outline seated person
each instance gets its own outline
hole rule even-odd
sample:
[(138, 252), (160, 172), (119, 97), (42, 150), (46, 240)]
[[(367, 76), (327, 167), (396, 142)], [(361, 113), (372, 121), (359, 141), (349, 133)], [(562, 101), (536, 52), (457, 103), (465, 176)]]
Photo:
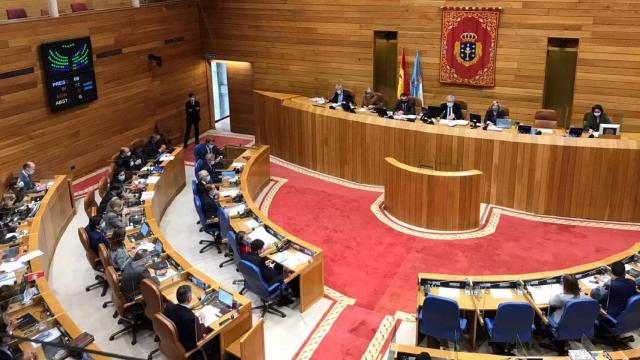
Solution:
[(110, 260), (114, 268), (118, 271), (122, 271), (127, 263), (131, 260), (130, 252), (126, 250), (124, 242), (125, 241), (126, 231), (122, 228), (118, 228), (113, 231), (109, 242), (111, 246), (109, 250), (109, 254)]
[(36, 167), (35, 163), (30, 161), (24, 164), (22, 170), (19, 175), (19, 181), (23, 184), (22, 188), (25, 193), (29, 193), (38, 192), (44, 190), (44, 186), (37, 182), (33, 181), (32, 177), (35, 173)]
[(463, 119), (462, 111), (460, 104), (456, 103), (454, 95), (446, 95), (446, 102), (440, 105), (440, 109), (441, 113), (439, 117), (448, 120)]
[(116, 169), (111, 180), (110, 185), (112, 187), (118, 184), (123, 188), (133, 180), (135, 178), (129, 172), (129, 175), (125, 169), (126, 168), (116, 168)]
[(352, 93), (348, 91), (343, 89), (343, 87), (341, 83), (337, 83), (335, 87), (335, 92), (333, 96), (329, 101), (329, 102), (337, 104), (347, 103), (351, 104), (355, 103), (354, 98)]
[(565, 303), (570, 302), (568, 301), (579, 299), (585, 297), (581, 292), (578, 282), (575, 276), (571, 274), (563, 276), (563, 292), (555, 295), (549, 300), (549, 305), (553, 311), (550, 315), (554, 321), (558, 322), (562, 315)]
[(246, 232), (242, 231), (240, 231), (236, 233), (236, 239), (238, 246), (239, 251), (240, 249), (240, 255), (242, 258), (242, 255), (249, 253), (251, 250), (251, 244), (249, 243), (250, 239), (247, 236)]
[(196, 145), (194, 148), (194, 156), (196, 161), (201, 160), (199, 159), (204, 159), (207, 154), (212, 154), (216, 157), (223, 157), (224, 155), (223, 151), (215, 145), (215, 140), (212, 136), (208, 138), (206, 138), (205, 142), (201, 144)]
[[(163, 313), (174, 325), (176, 329), (179, 341), (187, 352), (192, 350), (197, 347), (197, 342), (203, 338), (206, 334), (207, 330), (204, 324), (204, 316), (200, 315), (196, 316), (190, 308), (190, 305), (193, 300), (191, 285), (180, 285), (176, 292), (176, 297), (178, 304), (173, 304), (168, 302), (164, 309)], [(205, 349), (206, 352), (212, 349)]]
[(490, 123), (495, 125), (497, 119), (501, 119), (506, 117), (506, 115), (498, 101), (493, 101), (490, 107), (487, 111), (484, 118), (484, 122), (486, 123)]
[(201, 201), (205, 215), (206, 219), (216, 218), (219, 206), (218, 202), (219, 194), (214, 184), (206, 184), (205, 187), (206, 191), (205, 195), (201, 197)]
[(124, 147), (120, 148), (119, 153), (116, 159), (115, 164), (116, 168), (121, 168), (127, 170), (129, 170), (131, 159), (132, 154), (129, 148), (127, 147)]
[[(591, 297), (597, 300), (605, 309), (608, 315), (615, 319), (620, 315), (625, 308), (627, 300), (631, 297), (637, 294), (635, 281), (627, 278), (626, 279), (625, 267), (622, 262), (618, 261), (611, 265), (612, 279), (591, 291)], [(598, 276), (596, 278), (597, 282), (602, 282), (602, 277)]]
[(416, 115), (416, 104), (415, 99), (412, 98), (410, 99), (407, 93), (402, 93), (399, 98), (394, 107), (394, 111), (396, 115)]
[(205, 186), (211, 183), (211, 177), (209, 173), (205, 170), (202, 170), (198, 172), (198, 181), (196, 185), (196, 189), (197, 195), (200, 199), (207, 193)]
[(114, 184), (107, 192), (103, 198), (102, 198), (98, 208), (98, 214), (101, 215), (105, 213), (108, 205), (113, 198), (118, 198), (122, 199), (124, 197), (123, 190), (122, 186), (118, 184)]
[(105, 213), (103, 216), (104, 224), (105, 222), (104, 232), (108, 234), (112, 232), (116, 229), (125, 229), (125, 224), (123, 218), (123, 210), (124, 208), (122, 200), (116, 197), (111, 200), (108, 205)]
[(263, 241), (259, 239), (256, 239), (251, 242), (251, 251), (243, 255), (242, 259), (247, 261), (259, 268), (263, 278), (268, 285), (271, 285), (275, 283), (284, 283), (284, 275), (281, 266), (266, 257), (259, 256), (261, 253), (267, 250)]
[(131, 155), (128, 171), (140, 171), (146, 164), (147, 163), (143, 161), (142, 157), (139, 153), (135, 152), (134, 151)]
[(161, 138), (159, 134), (152, 134), (147, 142), (144, 146), (142, 150), (142, 157), (145, 161), (156, 160), (160, 157), (165, 150), (166, 152), (166, 145), (158, 143)]
[(108, 249), (110, 248), (110, 244), (103, 231), (104, 231), (105, 224), (101, 215), (96, 215), (91, 217), (89, 223), (85, 228), (87, 234), (89, 239), (89, 245), (91, 249), (92, 249), (96, 256), (99, 256), (98, 249), (98, 245), (102, 243)]
[(222, 162), (222, 156), (217, 157), (213, 153), (205, 155), (204, 163), (201, 170), (205, 170), (208, 172), (212, 179), (216, 179), (221, 175), (217, 172), (224, 169), (224, 165)]
[(127, 302), (133, 301), (136, 297), (140, 295), (140, 284), (143, 279), (150, 279), (156, 283), (158, 283), (154, 269), (148, 269), (144, 266), (145, 262), (140, 260), (146, 258), (149, 254), (148, 250), (144, 249), (138, 249), (130, 261), (126, 263), (121, 273), (120, 282), (120, 288)]
[(384, 106), (384, 100), (381, 95), (375, 93), (371, 88), (367, 88), (364, 93), (364, 94), (361, 106), (370, 110), (375, 108), (379, 106)]
[(611, 124), (611, 121), (605, 113), (602, 106), (598, 104), (594, 104), (592, 108), (590, 113), (586, 116), (585, 115), (584, 129), (590, 133), (595, 132), (599, 132), (600, 124)]

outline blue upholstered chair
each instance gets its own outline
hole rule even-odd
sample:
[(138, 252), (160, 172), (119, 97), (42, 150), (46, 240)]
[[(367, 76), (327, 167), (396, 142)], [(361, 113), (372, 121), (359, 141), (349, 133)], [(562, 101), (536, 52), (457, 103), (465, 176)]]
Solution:
[(584, 336), (588, 338), (593, 338), (595, 331), (595, 324), (599, 314), (600, 307), (597, 301), (593, 299), (576, 299), (565, 303), (563, 313), (557, 324), (552, 317), (548, 317), (551, 332), (554, 339), (562, 341), (569, 340), (579, 340)]
[(196, 162), (200, 160), (204, 160), (204, 158), (198, 156), (200, 155), (197, 154), (201, 153), (205, 153), (206, 155), (206, 151), (201, 151), (202, 148), (206, 146), (206, 143), (203, 142), (195, 146), (193, 152), (194, 150), (194, 158)]
[[(640, 329), (640, 295), (635, 295), (628, 299), (624, 311), (615, 319), (608, 315), (600, 321), (600, 323), (606, 332), (616, 338), (618, 338), (622, 335)], [(628, 342), (629, 338), (619, 339), (619, 342)], [(633, 341), (633, 337), (629, 340)]]
[(221, 241), (216, 240), (216, 236), (219, 232), (219, 228), (218, 224), (213, 224), (207, 223), (207, 219), (204, 212), (200, 199), (196, 196), (194, 196), (194, 205), (200, 221), (201, 226), (202, 226), (201, 230), (208, 234), (212, 236), (213, 239), (200, 240), (198, 244), (205, 244), (205, 246), (200, 249), (200, 253), (206, 252), (209, 248), (216, 247), (219, 253), (223, 252), (220, 248)]
[(534, 318), (534, 310), (531, 305), (525, 302), (506, 302), (498, 306), (495, 319), (485, 318), (485, 326), (488, 333), (490, 342), (499, 343), (509, 343), (530, 342), (532, 338), (532, 332), (535, 328), (533, 324)]
[(194, 174), (197, 181), (198, 178), (198, 174), (202, 169), (203, 171), (204, 163), (204, 159), (199, 159), (201, 160), (197, 160), (194, 167)]
[(460, 314), (459, 307), (456, 301), (448, 298), (430, 294), (424, 298), (422, 309), (419, 314), (419, 332), (424, 335), (430, 336), (436, 338), (456, 342), (460, 339), (461, 334), (466, 327), (467, 319), (461, 319)]
[(276, 302), (281, 298), (283, 284), (279, 283), (276, 283), (269, 286), (263, 279), (260, 271), (256, 266), (245, 260), (240, 260), (238, 267), (244, 278), (245, 282), (245, 287), (259, 297), (263, 304), (259, 306), (253, 307), (253, 310), (262, 310), (261, 317), (263, 317), (267, 312), (278, 315), (284, 318), (287, 315), (275, 307)]
[(220, 269), (227, 264), (234, 262), (233, 254), (229, 246), (230, 242), (228, 235), (232, 231), (228, 214), (223, 207), (219, 207), (218, 210), (217, 215), (219, 223), (221, 236), (227, 237), (227, 249), (225, 253), (226, 260), (219, 264)]
[[(230, 252), (231, 250), (232, 256), (231, 261), (235, 264), (236, 270), (239, 272), (238, 265), (241, 260), (240, 248), (238, 246), (235, 233), (232, 229), (227, 234), (227, 239)], [(243, 284), (245, 283), (243, 279), (239, 279), (237, 280), (233, 280), (233, 284)], [(239, 293), (243, 295), (246, 290), (246, 287), (243, 286)]]

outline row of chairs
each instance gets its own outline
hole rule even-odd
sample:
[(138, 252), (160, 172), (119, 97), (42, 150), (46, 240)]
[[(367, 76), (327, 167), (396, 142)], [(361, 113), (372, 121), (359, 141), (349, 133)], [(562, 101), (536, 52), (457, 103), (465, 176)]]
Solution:
[[(596, 327), (601, 326), (613, 339), (620, 340), (620, 336), (626, 333), (640, 329), (640, 295), (635, 295), (628, 300), (624, 311), (615, 319), (607, 315), (600, 319), (600, 307), (597, 301), (593, 299), (578, 299), (570, 301), (565, 304), (561, 318), (556, 322), (549, 316), (549, 329), (553, 340), (563, 342), (574, 340), (581, 340), (583, 336), (587, 338), (594, 338)], [(489, 340), (493, 343), (530, 343), (533, 337), (535, 312), (532, 306), (525, 302), (507, 302), (499, 305), (495, 318), (485, 318), (484, 321)], [(419, 328), (420, 334), (457, 343), (466, 327), (467, 320), (459, 317), (460, 312), (457, 302), (451, 299), (435, 295), (428, 295), (424, 300), (419, 316), (420, 323)]]
[[(11, 8), (6, 10), (7, 20), (19, 19), (28, 17), (28, 15), (25, 8)], [(86, 3), (82, 2), (77, 3), (71, 3), (70, 6), (72, 12), (82, 12), (91, 10)], [(49, 9), (40, 9), (40, 16), (49, 16)]]

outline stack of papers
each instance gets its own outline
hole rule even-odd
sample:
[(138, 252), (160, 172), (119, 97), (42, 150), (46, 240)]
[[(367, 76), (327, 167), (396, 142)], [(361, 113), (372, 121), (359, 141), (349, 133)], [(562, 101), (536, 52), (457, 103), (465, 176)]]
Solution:
[(230, 188), (232, 189), (222, 190), (220, 192), (220, 196), (225, 197), (233, 197), (239, 194), (240, 194), (241, 191), (239, 189), (235, 188)]
[(258, 228), (261, 225), (255, 220), (251, 219), (251, 220), (246, 221), (245, 220), (244, 225), (253, 230), (254, 229)]
[(201, 313), (204, 317), (204, 325), (207, 327), (211, 325), (214, 322), (221, 317), (221, 315), (217, 309), (210, 305), (207, 305), (202, 308), (197, 314), (199, 317)]
[(246, 204), (240, 204), (228, 207), (227, 207), (224, 209), (228, 216), (236, 216), (242, 213), (246, 208)]
[(9, 285), (9, 286), (13, 286), (16, 282), (16, 277), (14, 272), (8, 272), (0, 276), (0, 286)]
[(539, 305), (544, 304), (548, 304), (551, 298), (555, 295), (563, 292), (563, 288), (561, 284), (548, 284), (550, 285), (526, 286), (531, 295), (535, 303)]
[(146, 179), (146, 183), (149, 184), (155, 184), (160, 180), (160, 176), (150, 176)]
[(154, 191), (146, 191), (142, 192), (140, 199), (142, 201), (144, 201), (152, 199), (154, 195)]
[(151, 251), (155, 249), (155, 244), (148, 242), (144, 242), (138, 246), (136, 250), (136, 251), (144, 249), (144, 250)]
[(0, 266), (0, 271), (7, 272), (7, 273), (19, 270), (20, 269), (26, 267), (26, 266), (23, 262), (19, 261), (13, 261), (9, 262), (3, 262)]
[(168, 154), (164, 154), (160, 156), (159, 160), (162, 161), (169, 161), (174, 160), (175, 157), (172, 155)]
[(265, 244), (266, 246), (270, 246), (274, 244), (274, 243), (278, 241), (278, 239), (274, 237), (274, 236), (267, 232), (264, 226), (260, 226), (253, 231), (248, 235), (251, 240), (255, 240), (258, 239), (262, 240)]
[(233, 162), (231, 166), (235, 169), (239, 168), (240, 169), (244, 167), (245, 165), (245, 163), (241, 162)]
[(441, 296), (451, 298), (459, 298), (460, 296), (460, 289), (443, 287), (439, 287), (441, 288), (438, 288), (438, 295)]
[(491, 288), (490, 290), (490, 294), (495, 298), (505, 299), (509, 299), (513, 298), (513, 294), (512, 289), (503, 289)]
[(444, 119), (446, 120), (440, 120), (439, 123), (442, 124), (448, 125), (453, 127), (454, 126), (460, 125), (465, 126), (469, 124), (469, 121), (463, 120), (448, 120)]
[(602, 278), (603, 278), (603, 282), (599, 283), (595, 280), (595, 276), (592, 276), (584, 278), (580, 280), (579, 280), (582, 285), (589, 287), (587, 288), (594, 289), (602, 285), (608, 281), (610, 280), (610, 276), (606, 275), (603, 275)]
[(284, 251), (272, 255), (273, 259), (278, 263), (289, 269), (294, 269), (301, 264), (305, 264), (309, 262), (311, 258), (310, 256), (305, 254), (298, 251), (293, 252), (289, 251)]
[(553, 129), (539, 128), (534, 129), (537, 131), (539, 131), (543, 134), (553, 134)]
[(18, 259), (18, 261), (23, 262), (27, 262), (44, 254), (43, 253), (43, 252), (38, 249), (35, 250), (30, 252), (26, 254), (25, 254)]

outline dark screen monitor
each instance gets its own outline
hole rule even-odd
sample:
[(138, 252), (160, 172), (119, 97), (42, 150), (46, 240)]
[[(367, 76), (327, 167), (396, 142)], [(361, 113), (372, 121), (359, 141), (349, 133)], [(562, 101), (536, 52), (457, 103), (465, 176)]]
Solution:
[(427, 109), (427, 117), (431, 119), (441, 117), (439, 116), (443, 113), (442, 112), (439, 106), (428, 106)]
[(473, 122), (477, 123), (481, 123), (482, 119), (481, 120), (481, 115), (472, 113), (471, 115), (470, 113), (470, 121)]
[(58, 111), (97, 100), (97, 92), (93, 61), (92, 47), (90, 37), (73, 39), (41, 44), (40, 48), (49, 106), (52, 112)]
[(581, 137), (582, 133), (583, 133), (583, 129), (581, 128), (570, 128), (569, 133), (570, 136), (573, 137)]

